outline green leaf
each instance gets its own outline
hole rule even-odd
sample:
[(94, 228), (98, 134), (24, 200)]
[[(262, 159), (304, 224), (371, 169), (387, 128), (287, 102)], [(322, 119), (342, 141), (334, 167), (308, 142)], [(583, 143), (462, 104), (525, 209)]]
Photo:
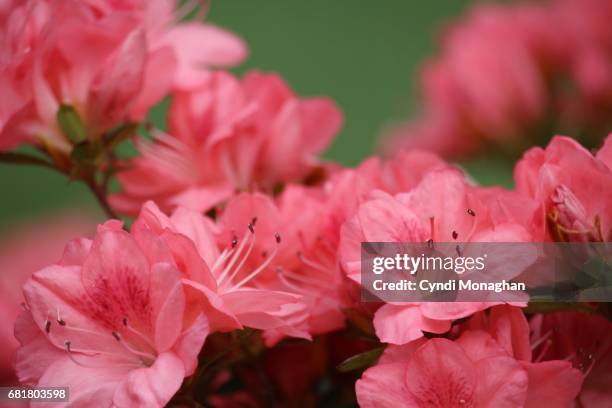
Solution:
[(75, 144), (82, 142), (87, 139), (87, 132), (85, 126), (78, 113), (71, 105), (61, 105), (56, 115), (58, 124), (65, 135)]
[(337, 369), (341, 372), (348, 372), (361, 369), (366, 368), (374, 364), (383, 352), (386, 347), (380, 347), (355, 355), (347, 359), (337, 366)]

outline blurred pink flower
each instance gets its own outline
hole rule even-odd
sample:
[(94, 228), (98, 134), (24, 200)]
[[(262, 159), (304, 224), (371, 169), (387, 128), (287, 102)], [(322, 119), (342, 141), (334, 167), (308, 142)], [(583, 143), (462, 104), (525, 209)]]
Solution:
[(386, 132), (383, 148), (388, 151), (409, 147), (429, 148), (446, 156), (465, 156), (493, 145), (507, 152), (516, 153), (528, 145), (545, 141), (549, 136), (543, 129), (579, 129), (585, 138), (596, 138), (600, 128), (607, 128), (612, 107), (612, 30), (608, 22), (612, 16), (612, 6), (608, 0), (551, 0), (540, 2), (523, 2), (506, 5), (478, 4), (461, 20), (448, 29), (443, 37), (439, 56), (426, 63), (420, 77), (424, 106), (419, 118), (393, 127)]
[[(468, 186), (460, 173), (452, 169), (433, 170), (424, 176), (421, 182), (411, 190), (393, 197), (383, 193), (373, 193), (370, 200), (362, 204), (351, 219), (342, 226), (339, 254), (340, 260), (348, 277), (359, 284), (361, 280), (361, 242), (425, 242), (431, 239), (435, 242), (529, 242), (533, 239), (526, 229), (518, 223), (507, 221), (498, 221), (491, 216), (486, 205), (480, 200), (477, 188)], [(437, 302), (427, 303), (386, 303), (376, 312), (373, 323), (378, 337), (381, 341), (394, 344), (404, 344), (421, 337), (424, 332), (443, 333), (449, 330), (452, 320), (470, 315), (493, 305), (485, 302), (457, 302), (451, 303)], [(515, 277), (534, 261), (536, 257), (523, 256), (519, 259), (513, 259), (513, 254), (505, 252), (495, 258), (512, 260), (505, 263), (505, 273)]]
[(594, 156), (577, 142), (567, 137), (555, 136), (545, 149), (537, 147), (530, 149), (516, 165), (514, 175), (516, 186), (516, 191), (531, 200), (537, 205), (530, 224), (534, 235), (540, 239), (560, 241), (612, 241), (612, 170), (609, 166), (610, 136), (598, 154)]
[(142, 142), (140, 156), (133, 160), (133, 168), (118, 175), (124, 192), (113, 197), (114, 207), (123, 212), (135, 213), (143, 202), (150, 199), (154, 200), (166, 211), (179, 205), (198, 211), (207, 210), (225, 201), (237, 190), (256, 190), (271, 191), (280, 184), (303, 179), (319, 162), (317, 155), (327, 147), (341, 126), (342, 116), (334, 103), (326, 98), (299, 99), (277, 75), (251, 72), (240, 81), (225, 72), (217, 72), (195, 87), (175, 93), (169, 113), (169, 134), (157, 132), (153, 143)]
[(14, 353), (19, 344), (14, 335), (14, 323), (22, 309), (24, 300), (21, 289), (32, 273), (51, 263), (60, 259), (66, 242), (77, 237), (93, 233), (95, 223), (84, 214), (60, 214), (52, 219), (41, 219), (4, 231), (0, 240), (0, 308), (0, 342), (3, 346), (0, 350), (0, 385), (16, 380), (13, 365)]
[(191, 375), (197, 366), (197, 356), (208, 333), (208, 322), (203, 314), (188, 311), (180, 274), (175, 263), (159, 240), (139, 240), (121, 229), (119, 221), (110, 221), (99, 227), (94, 240), (78, 239), (69, 244), (60, 263), (45, 268), (35, 273), (23, 288), (27, 306), (16, 322), (15, 333), (21, 344), (16, 356), (16, 370), (21, 383), (47, 387), (70, 387), (70, 403), (76, 405), (94, 404), (108, 406), (164, 406), (181, 386), (184, 377)]
[(68, 105), (76, 110), (84, 125), (87, 139), (95, 140), (115, 127), (129, 121), (142, 120), (153, 105), (159, 102), (172, 88), (208, 75), (202, 68), (216, 64), (230, 65), (240, 62), (246, 54), (246, 48), (240, 39), (211, 25), (195, 22), (176, 25), (174, 8), (176, 1), (136, 2), (56, 0), (28, 0), (12, 8), (1, 29), (0, 54), (0, 86), (3, 96), (0, 103), (0, 149), (6, 150), (23, 143), (37, 144), (56, 155), (70, 153), (72, 141), (62, 130), (57, 118), (61, 105)]
[(538, 359), (544, 360), (558, 359), (568, 361), (577, 369), (581, 371), (585, 378), (581, 391), (577, 398), (581, 406), (587, 407), (606, 406), (612, 404), (612, 394), (609, 387), (612, 380), (612, 339), (609, 335), (612, 331), (612, 322), (601, 316), (584, 314), (576, 312), (557, 312), (553, 313), (535, 315), (530, 322), (532, 332), (531, 336), (534, 352)]
[(561, 360), (542, 361), (540, 357), (532, 363), (531, 348), (536, 348), (540, 343), (529, 345), (529, 325), (520, 309), (507, 306), (496, 306), (487, 314), (480, 312), (462, 325), (454, 340), (441, 338), (427, 340), (422, 338), (401, 346), (388, 346), (377, 365), (366, 370), (355, 386), (359, 404), (363, 407), (384, 407), (388, 406), (409, 407), (419, 406), (442, 407), (514, 407), (569, 406), (580, 390), (583, 375), (568, 362)]

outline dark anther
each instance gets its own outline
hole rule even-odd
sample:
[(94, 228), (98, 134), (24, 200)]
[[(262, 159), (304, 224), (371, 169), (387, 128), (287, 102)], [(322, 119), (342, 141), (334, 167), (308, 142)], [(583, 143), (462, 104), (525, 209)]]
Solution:
[(58, 324), (62, 326), (65, 326), (66, 324), (66, 323), (62, 318), (58, 318), (57, 321)]
[(122, 322), (124, 326), (128, 327), (126, 326), (128, 326), (128, 322), (127, 318), (123, 318)]
[(51, 323), (51, 321), (47, 320), (45, 320), (45, 331), (46, 333), (50, 333)]
[(456, 246), (456, 251), (459, 256), (463, 256), (462, 251), (459, 245)]
[(120, 341), (120, 337), (118, 333), (114, 331), (112, 331), (112, 334), (114, 338), (118, 341)]
[(433, 239), (429, 239), (427, 242), (428, 249), (429, 248), (431, 249), (435, 246), (433, 245), (434, 243)]
[(474, 216), (476, 215), (474, 211), (475, 210), (473, 210), (470, 208), (468, 208), (467, 212), (469, 215)]
[(70, 352), (71, 350), (71, 342), (69, 340), (65, 340), (64, 343), (65, 346), (67, 351)]
[(250, 231), (250, 232), (254, 234), (255, 230), (254, 229), (254, 225), (252, 224), (248, 224), (248, 228)]
[(256, 225), (257, 221), (257, 217), (253, 217), (251, 223), (253, 227)]
[(279, 233), (275, 233), (275, 238), (277, 243), (280, 243), (281, 241), (281, 237)]
[(456, 231), (452, 231), (452, 235), (453, 239), (454, 239), (456, 240), (458, 236), (458, 233)]
[(234, 237), (231, 242), (231, 245), (232, 249), (235, 248), (238, 243), (238, 241), (236, 237)]
[(269, 253), (265, 250), (263, 251), (262, 252), (262, 258), (266, 258), (268, 254)]

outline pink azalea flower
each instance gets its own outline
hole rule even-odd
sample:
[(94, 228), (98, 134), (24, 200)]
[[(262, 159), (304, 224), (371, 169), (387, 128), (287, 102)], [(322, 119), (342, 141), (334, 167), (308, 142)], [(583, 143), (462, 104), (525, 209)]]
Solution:
[[(274, 253), (274, 258), (270, 262), (267, 268), (258, 275), (255, 281), (258, 287), (289, 292), (300, 296), (300, 301), (304, 306), (309, 317), (300, 324), (302, 329), (313, 335), (329, 332), (344, 327), (342, 291), (343, 287), (343, 279), (336, 262), (336, 248), (326, 234), (326, 205), (320, 191), (290, 184), (276, 201), (262, 194), (240, 194), (229, 202), (219, 221), (224, 232), (226, 243), (248, 232), (245, 227), (250, 220), (257, 219), (257, 233), (245, 265), (257, 264)], [(285, 336), (283, 332), (267, 331), (265, 335), (268, 342), (273, 343)], [(278, 231), (283, 239), (279, 245), (270, 239), (273, 231)]]
[(169, 111), (169, 135), (157, 132), (154, 144), (142, 143), (140, 156), (133, 161), (133, 168), (118, 175), (124, 191), (113, 198), (114, 207), (123, 212), (135, 213), (143, 202), (152, 198), (166, 211), (179, 205), (198, 211), (207, 210), (226, 200), (237, 190), (256, 190), (271, 191), (280, 184), (303, 179), (319, 162), (316, 156), (326, 148), (341, 126), (342, 117), (335, 104), (327, 98), (299, 99), (277, 75), (250, 72), (240, 81), (225, 72), (217, 72), (198, 85), (176, 93)]
[(164, 406), (178, 390), (186, 376), (192, 375), (197, 365), (197, 356), (208, 333), (208, 323), (205, 315), (188, 310), (180, 274), (176, 264), (160, 240), (140, 240), (122, 230), (120, 222), (110, 221), (99, 227), (94, 240), (78, 239), (69, 244), (60, 263), (45, 268), (35, 273), (24, 287), (26, 306), (16, 323), (15, 333), (21, 344), (16, 356), (16, 370), (21, 383), (45, 387), (69, 387), (71, 405), (127, 406)]
[[(278, 253), (281, 237), (278, 233), (267, 230), (251, 218), (225, 246), (219, 247), (217, 243), (218, 227), (199, 213), (179, 208), (170, 217), (166, 216), (150, 201), (143, 208), (133, 227), (134, 235), (140, 240), (160, 239), (168, 247), (170, 255), (178, 266), (191, 310), (202, 310), (209, 318), (211, 331), (229, 331), (246, 327), (281, 333), (285, 336), (310, 338), (309, 333), (303, 329), (303, 323), (306, 318), (305, 307), (300, 301), (301, 296), (284, 290), (274, 290), (256, 284), (257, 277), (265, 271)], [(257, 263), (248, 258), (260, 236), (271, 245), (265, 257), (258, 252)]]
[(245, 55), (245, 46), (238, 38), (215, 27), (196, 22), (175, 25), (174, 1), (147, 2), (81, 1), (72, 0), (36, 1), (28, 0), (12, 9), (2, 28), (2, 41), (0, 45), (0, 84), (4, 94), (0, 103), (0, 149), (6, 150), (23, 143), (36, 144), (48, 150), (54, 156), (70, 153), (74, 135), (65, 135), (56, 117), (61, 105), (68, 105), (75, 109), (84, 124), (87, 140), (99, 139), (106, 132), (123, 123), (143, 119), (150, 108), (161, 100), (173, 87), (207, 74), (196, 70), (210, 65), (238, 63)]
[[(373, 194), (371, 199), (360, 206), (356, 213), (342, 228), (339, 257), (348, 276), (358, 284), (361, 280), (361, 242), (424, 242), (431, 240), (441, 242), (529, 242), (532, 236), (518, 223), (508, 221), (500, 222), (492, 217), (486, 205), (480, 200), (478, 190), (467, 185), (460, 174), (454, 170), (443, 169), (429, 172), (418, 185), (409, 192), (399, 194), (394, 197), (384, 194)], [(373, 323), (380, 341), (396, 344), (404, 344), (423, 336), (422, 332), (444, 333), (449, 330), (452, 320), (468, 316), (491, 305), (491, 303), (436, 302), (432, 303), (387, 303), (376, 312)], [(517, 260), (511, 253), (500, 253), (495, 256), (509, 276), (516, 276), (535, 260), (535, 256), (524, 256)]]
[(566, 361), (531, 361), (531, 347), (536, 348), (540, 343), (529, 345), (529, 325), (520, 309), (507, 306), (498, 306), (491, 309), (490, 316), (481, 311), (461, 327), (456, 339), (436, 338), (428, 340), (422, 338), (402, 346), (388, 346), (377, 365), (366, 370), (355, 386), (359, 404), (363, 407), (384, 407), (388, 406), (411, 407), (417, 406), (440, 407), (516, 407), (569, 406), (580, 390), (583, 375)]
[(609, 320), (600, 316), (583, 314), (576, 312), (558, 312), (538, 315), (531, 319), (530, 324), (532, 331), (531, 339), (537, 359), (544, 361), (554, 359), (569, 361), (575, 369), (581, 371), (584, 377), (584, 383), (577, 399), (579, 406), (587, 407), (606, 406), (612, 404), (612, 393), (609, 387), (612, 380), (612, 340), (610, 336), (612, 325)]
[(531, 200), (537, 205), (532, 220), (529, 225), (533, 225), (533, 234), (541, 239), (560, 241), (608, 241), (612, 240), (612, 174), (612, 170), (609, 166), (610, 136), (598, 155), (594, 157), (591, 153), (574, 140), (567, 137), (555, 136), (545, 149), (536, 147), (529, 150), (517, 164), (514, 173), (517, 192)]
[[(3, 233), (0, 239), (0, 286), (2, 295), (0, 297), (0, 342), (3, 346), (0, 350), (0, 384), (7, 385), (15, 380), (13, 363), (14, 353), (19, 345), (13, 334), (15, 321), (20, 313), (24, 300), (21, 289), (32, 273), (51, 263), (60, 259), (63, 251), (64, 243), (79, 236), (94, 232), (94, 223), (87, 216), (72, 213), (69, 217), (64, 214), (59, 214), (55, 219), (43, 219), (13, 228)], [(35, 254), (31, 249), (36, 248)]]

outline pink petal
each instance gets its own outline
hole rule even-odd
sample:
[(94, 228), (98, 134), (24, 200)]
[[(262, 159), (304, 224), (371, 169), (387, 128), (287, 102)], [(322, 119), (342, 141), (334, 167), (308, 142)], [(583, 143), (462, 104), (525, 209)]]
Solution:
[(15, 370), (20, 382), (24, 384), (36, 384), (40, 378), (51, 364), (59, 358), (63, 357), (65, 352), (51, 344), (43, 334), (43, 332), (36, 324), (28, 311), (22, 311), (15, 322), (15, 336), (22, 345), (17, 351), (15, 357)]
[(496, 306), (491, 309), (490, 320), (491, 332), (495, 337), (498, 343), (507, 351), (509, 355), (519, 360), (527, 361), (531, 361), (531, 348), (529, 338), (530, 332), (529, 325), (521, 309), (516, 307), (508, 306)]
[(383, 408), (396, 407), (400, 408), (404, 407), (408, 408), (417, 406), (418, 402), (413, 399), (406, 385), (406, 365), (401, 363), (393, 363), (389, 364), (383, 364), (371, 367), (365, 371), (360, 379), (356, 382), (355, 389), (359, 406), (365, 408)]
[(307, 144), (304, 148), (307, 152), (316, 153), (322, 152), (330, 143), (339, 131), (342, 125), (343, 118), (342, 113), (333, 100), (326, 98), (311, 98), (301, 102), (299, 107), (301, 119), (301, 130), (302, 138)]
[(523, 408), (527, 393), (528, 385), (528, 380), (527, 373), (515, 359), (510, 357), (494, 357), (484, 359), (476, 363), (475, 368), (478, 372), (479, 380), (476, 392), (476, 399), (478, 402), (478, 406), (487, 407), (514, 408)]
[(609, 169), (612, 170), (612, 134), (609, 134), (605, 140), (603, 145), (596, 154), (596, 158), (605, 164), (606, 164)]
[(146, 368), (141, 368), (130, 371), (127, 379), (120, 384), (115, 393), (113, 399), (113, 404), (121, 407), (125, 406), (136, 407), (160, 407), (165, 405), (179, 389), (185, 375), (185, 369), (182, 362), (179, 357), (172, 353), (162, 353), (157, 358), (153, 366)]
[(388, 304), (384, 304), (376, 313), (373, 321), (376, 333), (379, 339), (383, 342), (394, 344), (404, 344), (422, 337), (424, 331), (436, 333), (444, 333), (450, 329), (450, 321), (446, 320), (435, 320), (429, 319), (423, 316), (418, 306), (403, 306)]
[(231, 66), (240, 63), (246, 56), (248, 51), (244, 42), (237, 36), (214, 25), (192, 22), (174, 27), (162, 40), (162, 45), (169, 45), (174, 48), (178, 62), (178, 72), (175, 80), (178, 87), (189, 87), (201, 81), (203, 77), (203, 69), (208, 67), (223, 66)]
[(153, 314), (156, 318), (154, 325), (154, 339), (156, 348), (158, 352), (164, 352), (173, 346), (180, 334), (183, 321), (178, 317), (183, 316), (185, 308), (185, 298), (181, 282), (179, 273), (173, 265), (162, 263), (151, 266), (150, 300), (153, 306)]
[[(93, 367), (85, 367), (78, 365), (65, 354), (62, 358), (57, 359), (45, 372), (38, 382), (36, 387), (68, 387), (70, 404), (76, 406), (111, 406), (113, 395), (121, 382), (128, 375), (128, 368), (109, 362), (104, 363), (97, 359), (80, 359)], [(37, 406), (49, 408), (57, 407), (57, 402), (37, 403)]]
[(429, 341), (415, 352), (412, 359), (407, 363), (407, 369), (405, 378), (406, 386), (417, 402), (417, 406), (443, 407), (475, 406), (476, 392), (478, 381), (478, 373), (475, 366), (467, 357), (460, 347), (451, 340), (437, 338)]
[(188, 329), (181, 334), (171, 351), (180, 358), (185, 368), (185, 376), (189, 376), (193, 374), (197, 368), (198, 362), (197, 358), (210, 331), (209, 323), (208, 320), (204, 314), (200, 313), (191, 324), (190, 322)]
[(581, 372), (576, 369), (572, 368), (571, 363), (564, 361), (547, 361), (539, 363), (531, 363), (523, 362), (522, 365), (528, 374), (529, 382), (529, 388), (525, 404), (525, 408), (535, 408), (545, 406), (551, 406), (560, 407), (569, 406), (580, 391), (583, 379)]
[(140, 92), (130, 108), (130, 117), (132, 120), (141, 121), (146, 117), (148, 110), (163, 99), (169, 92), (172, 86), (174, 78), (177, 62), (173, 50), (169, 47), (162, 47), (148, 54), (144, 74), (143, 83)]

